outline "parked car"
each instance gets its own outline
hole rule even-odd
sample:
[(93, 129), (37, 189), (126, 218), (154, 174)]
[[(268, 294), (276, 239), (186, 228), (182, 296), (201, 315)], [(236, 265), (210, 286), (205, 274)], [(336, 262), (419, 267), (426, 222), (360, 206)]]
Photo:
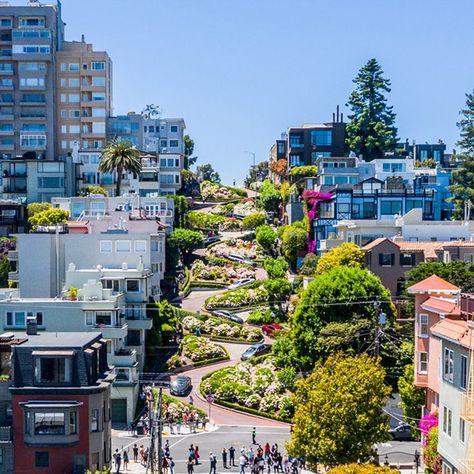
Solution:
[(213, 312), (214, 315), (223, 318), (227, 319), (236, 323), (243, 324), (243, 322), (244, 322), (242, 318), (228, 311), (224, 310), (219, 310)]
[(255, 280), (256, 279), (248, 277), (250, 278), (242, 278), (229, 285), (228, 289), (233, 290), (233, 289), (237, 289), (252, 284)]
[(277, 332), (285, 328), (282, 325), (278, 324), (264, 324), (261, 329), (263, 333), (264, 334), (268, 336), (273, 335)]
[(229, 260), (241, 263), (245, 263), (253, 266), (256, 265), (256, 264), (257, 263), (252, 260), (242, 256), (238, 254), (229, 254), (227, 257)]
[(248, 360), (252, 357), (258, 356), (266, 353), (270, 351), (271, 349), (271, 345), (269, 344), (265, 344), (259, 343), (251, 346), (241, 355), (241, 360), (244, 361)]
[(411, 431), (410, 425), (404, 422), (401, 422), (398, 426), (389, 430), (390, 435), (391, 435), (393, 440), (402, 441), (412, 441), (413, 437)]
[(221, 237), (216, 235), (214, 236), (210, 236), (206, 238), (205, 238), (203, 242), (206, 247), (211, 244), (217, 242), (221, 240)]
[(172, 395), (185, 396), (187, 392), (191, 390), (192, 386), (190, 377), (185, 375), (178, 375), (174, 381), (170, 385), (170, 392)]

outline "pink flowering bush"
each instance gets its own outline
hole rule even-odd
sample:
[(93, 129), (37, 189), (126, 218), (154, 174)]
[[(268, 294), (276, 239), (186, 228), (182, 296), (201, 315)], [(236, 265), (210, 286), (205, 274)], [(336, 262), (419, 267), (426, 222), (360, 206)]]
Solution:
[(419, 422), (419, 426), (422, 436), (422, 445), (423, 461), (426, 467), (434, 474), (441, 474), (442, 470), (442, 460), (437, 450), (438, 440), (438, 419), (436, 415), (428, 412)]

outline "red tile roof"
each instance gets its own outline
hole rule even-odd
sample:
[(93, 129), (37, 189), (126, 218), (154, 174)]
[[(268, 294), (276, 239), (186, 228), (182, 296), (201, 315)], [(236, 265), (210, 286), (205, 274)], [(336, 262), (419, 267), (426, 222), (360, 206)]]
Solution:
[(415, 284), (408, 288), (408, 293), (440, 292), (443, 293), (459, 293), (461, 289), (436, 275), (433, 275)]
[[(374, 248), (383, 242), (390, 239), (383, 237), (379, 238), (378, 237), (361, 248), (364, 250), (370, 250)], [(394, 243), (393, 241), (390, 242)]]
[(432, 333), (436, 336), (454, 341), (469, 349), (474, 349), (474, 335), (472, 329), (470, 329), (467, 322), (463, 320), (444, 319), (433, 325), (431, 329)]
[(441, 315), (460, 314), (460, 310), (459, 306), (456, 301), (452, 300), (451, 301), (444, 299), (433, 297), (431, 297), (421, 304), (421, 307), (425, 310), (433, 312)]

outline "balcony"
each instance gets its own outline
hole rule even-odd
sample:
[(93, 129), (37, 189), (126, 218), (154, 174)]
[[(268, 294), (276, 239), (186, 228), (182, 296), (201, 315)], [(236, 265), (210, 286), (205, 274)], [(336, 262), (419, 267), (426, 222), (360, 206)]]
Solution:
[(470, 294), (463, 294), (465, 293), (461, 294), (460, 309), (461, 315), (465, 320), (471, 322), (472, 324), (474, 317), (474, 295)]
[(124, 323), (119, 323), (114, 326), (96, 325), (95, 329), (101, 332), (104, 338), (111, 339), (123, 339), (127, 336), (128, 330), (128, 324)]
[(461, 393), (461, 417), (468, 422), (472, 424), (474, 423), (474, 393), (464, 392), (466, 393)]
[(10, 250), (9, 252), (8, 250), (8, 255), (7, 255), (9, 260), (12, 261), (18, 261), (18, 251), (16, 250)]
[(153, 320), (147, 317), (146, 310), (142, 309), (126, 308), (125, 313), (128, 325), (130, 329), (139, 329), (148, 330), (152, 328), (153, 324)]
[(127, 349), (123, 349), (118, 351), (115, 351), (114, 355), (110, 357), (110, 361), (111, 365), (118, 367), (133, 367), (137, 362), (136, 354), (137, 354), (135, 350)]

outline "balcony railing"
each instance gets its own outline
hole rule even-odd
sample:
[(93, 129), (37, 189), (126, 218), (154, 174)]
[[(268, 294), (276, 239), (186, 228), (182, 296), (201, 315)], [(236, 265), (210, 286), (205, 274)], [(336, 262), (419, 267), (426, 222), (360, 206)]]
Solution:
[(461, 393), (461, 417), (470, 423), (474, 423), (474, 393), (471, 392)]

